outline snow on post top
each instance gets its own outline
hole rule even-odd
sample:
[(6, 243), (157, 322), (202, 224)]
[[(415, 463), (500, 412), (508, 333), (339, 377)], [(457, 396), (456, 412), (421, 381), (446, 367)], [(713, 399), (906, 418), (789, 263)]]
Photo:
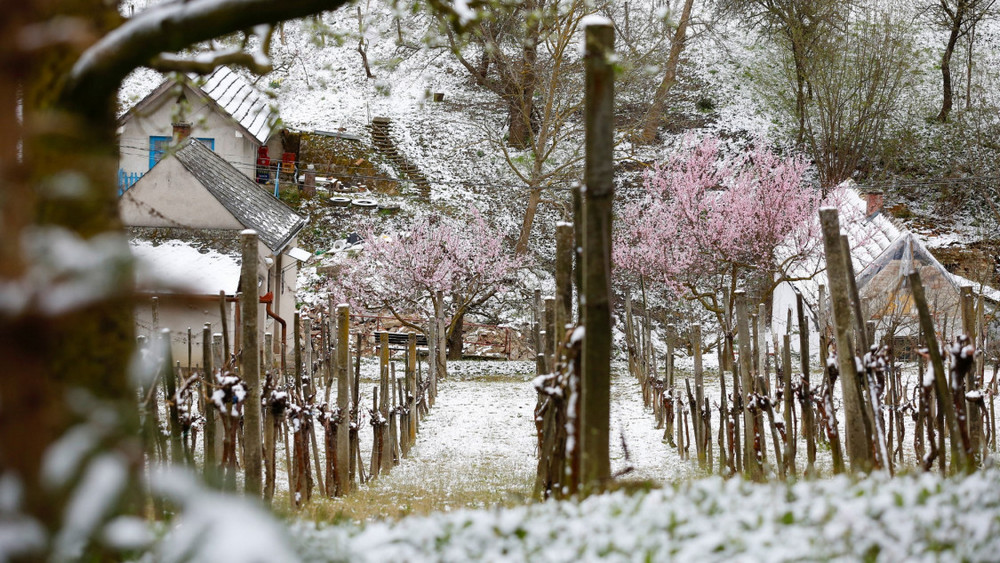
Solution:
[(249, 236), (251, 235), (255, 236), (257, 235), (257, 231), (253, 229), (243, 229), (245, 230), (241, 231), (241, 235), (245, 236)]
[(584, 17), (580, 20), (580, 27), (585, 29), (590, 26), (611, 26), (612, 22), (610, 18), (596, 14), (592, 14)]

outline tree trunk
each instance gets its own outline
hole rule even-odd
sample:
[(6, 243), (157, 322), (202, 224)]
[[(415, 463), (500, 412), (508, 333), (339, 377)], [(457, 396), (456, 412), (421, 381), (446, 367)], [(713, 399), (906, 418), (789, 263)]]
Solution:
[(464, 322), (465, 312), (463, 311), (456, 314), (452, 321), (450, 329), (447, 336), (447, 360), (461, 360), (464, 352), (463, 348), (464, 328)]
[(670, 90), (676, 81), (676, 76), (679, 60), (686, 38), (686, 31), (690, 21), (693, 0), (685, 0), (680, 20), (674, 36), (672, 40), (664, 77), (654, 94), (653, 101), (641, 121), (640, 132), (636, 140), (643, 144), (652, 144), (655, 140), (657, 131), (663, 116), (663, 105)]
[[(42, 47), (25, 53), (16, 47), (25, 43), (13, 41), (0, 54), (0, 166), (0, 285), (25, 291), (21, 303), (7, 299), (0, 315), (0, 357), (5, 358), (0, 380), (0, 469), (20, 478), (24, 487), (24, 510), (51, 530), (57, 526), (68, 491), (60, 486), (58, 493), (44, 492), (39, 481), (42, 458), (51, 444), (72, 426), (88, 418), (86, 409), (70, 408), (67, 390), (85, 389), (122, 423), (106, 443), (127, 461), (130, 479), (123, 489), (127, 492), (142, 463), (136, 399), (126, 369), (134, 344), (131, 294), (132, 270), (125, 238), (97, 242), (91, 237), (120, 230), (116, 212), (115, 170), (117, 163), (113, 101), (110, 97), (90, 106), (70, 108), (56, 99), (62, 79), (78, 55), (72, 42), (42, 42)], [(56, 5), (33, 2), (8, 4), (0, 29), (4, 38), (22, 37), (30, 24), (44, 25), (57, 15), (72, 18), (91, 33), (99, 33), (118, 21), (116, 12), (97, 1), (79, 0)], [(80, 245), (71, 252), (102, 252), (101, 262), (87, 271), (65, 270), (66, 279), (52, 278), (44, 283), (28, 282), (32, 261), (48, 253), (57, 260), (58, 250), (66, 251), (66, 244)], [(59, 307), (51, 298), (51, 290), (61, 287), (84, 287), (97, 267), (108, 282), (79, 303)], [(27, 228), (34, 224), (53, 229), (32, 234), (34, 252), (26, 252)], [(84, 251), (82, 244), (95, 243)]]
[[(508, 126), (508, 135), (507, 144), (513, 148), (522, 150), (530, 148), (532, 143), (531, 113), (533, 110), (533, 100), (529, 97), (517, 95), (510, 95), (507, 100), (509, 125)], [(524, 84), (519, 87), (523, 88)]]
[(521, 255), (527, 250), (534, 219), (537, 213), (538, 206), (541, 200), (542, 190), (537, 188), (530, 189), (528, 203), (522, 219), (522, 226), (518, 241), (515, 247), (515, 255)]
[(941, 122), (947, 122), (949, 118), (953, 105), (953, 93), (950, 64), (960, 33), (960, 27), (964, 14), (962, 9), (958, 9), (953, 19), (945, 51), (942, 56), (941, 65), (943, 97), (941, 110), (936, 119)]
[(522, 55), (519, 65), (514, 66), (515, 74), (507, 76), (508, 81), (506, 98), (508, 106), (509, 125), (508, 130), (508, 145), (518, 149), (526, 149), (531, 147), (533, 143), (532, 115), (534, 108), (534, 93), (537, 80), (537, 53), (539, 41), (540, 18), (530, 13), (539, 7), (540, 2), (534, 0), (526, 3), (524, 9), (528, 22), (522, 50)]

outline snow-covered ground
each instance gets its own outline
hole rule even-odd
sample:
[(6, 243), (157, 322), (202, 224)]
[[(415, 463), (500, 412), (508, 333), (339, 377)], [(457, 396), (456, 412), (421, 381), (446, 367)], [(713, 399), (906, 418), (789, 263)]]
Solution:
[(992, 468), (963, 479), (944, 479), (930, 475), (914, 475), (890, 479), (881, 474), (857, 481), (844, 477), (813, 482), (754, 484), (738, 479), (706, 478), (659, 490), (629, 495), (621, 492), (592, 497), (582, 502), (550, 502), (504, 510), (468, 510), (359, 527), (318, 527), (299, 522), (292, 529), (305, 560), (313, 561), (529, 561), (814, 561), (818, 560), (947, 561), (994, 561), (1000, 551), (1000, 490), (996, 485), (1000, 471)]
[[(304, 520), (292, 523), (290, 529), (302, 557), (310, 561), (351, 561), (488, 560), (492, 561), (673, 560), (677, 561), (862, 559), (901, 560), (991, 560), (1000, 552), (1000, 491), (995, 485), (1000, 471), (991, 467), (965, 479), (949, 479), (923, 474), (890, 478), (880, 473), (857, 481), (845, 476), (808, 482), (753, 484), (740, 479), (689, 479), (699, 471), (662, 443), (651, 413), (643, 409), (637, 384), (628, 376), (619, 374), (612, 385), (612, 470), (634, 467), (629, 477), (657, 480), (666, 486), (649, 492), (605, 494), (581, 501), (530, 503), (511, 508), (450, 506), (441, 512), (389, 521), (327, 525)], [(529, 494), (534, 470), (534, 426), (530, 417), (534, 404), (529, 363), (466, 363), (455, 365), (450, 379), (442, 383), (437, 404), (424, 421), (412, 456), (372, 486), (413, 488), (418, 483), (429, 493), (447, 496), (451, 490), (462, 490), (472, 479), (487, 487), (510, 487), (509, 493), (518, 497)], [(626, 461), (619, 445), (622, 439), (628, 444), (629, 457)]]

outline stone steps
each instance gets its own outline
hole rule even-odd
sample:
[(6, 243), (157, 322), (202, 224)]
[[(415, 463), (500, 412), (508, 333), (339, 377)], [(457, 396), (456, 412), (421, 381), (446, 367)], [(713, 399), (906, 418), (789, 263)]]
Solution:
[(419, 169), (416, 165), (407, 160), (405, 156), (401, 154), (392, 138), (390, 129), (391, 123), (390, 118), (380, 117), (375, 117), (369, 127), (372, 137), (373, 146), (393, 163), (405, 176), (416, 184), (423, 197), (429, 197), (431, 188), (429, 180)]

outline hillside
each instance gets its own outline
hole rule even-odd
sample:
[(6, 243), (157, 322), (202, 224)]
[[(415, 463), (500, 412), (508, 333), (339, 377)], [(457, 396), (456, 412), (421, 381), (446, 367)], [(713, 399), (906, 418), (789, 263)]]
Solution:
[[(347, 131), (370, 142), (369, 124), (374, 117), (390, 118), (393, 137), (401, 152), (430, 180), (433, 206), (459, 213), (470, 203), (482, 209), (514, 237), (528, 198), (525, 182), (509, 166), (497, 140), (507, 118), (501, 98), (477, 84), (449, 50), (437, 22), (426, 13), (369, 1), (349, 10), (326, 13), (320, 19), (285, 23), (272, 46), (275, 72), (255, 80), (277, 100), (285, 127), (301, 130)], [(854, 174), (856, 180), (886, 190), (887, 210), (906, 226), (930, 238), (946, 237), (930, 246), (962, 247), (995, 237), (995, 218), (983, 198), (993, 195), (997, 147), (989, 141), (998, 127), (995, 84), (1000, 66), (1000, 21), (987, 18), (977, 27), (971, 61), (975, 64), (966, 105), (964, 69), (956, 69), (957, 112), (949, 124), (933, 121), (940, 102), (940, 58), (945, 31), (933, 27), (908, 4), (899, 8), (914, 38), (910, 68), (896, 98), (878, 150), (863, 160)], [(632, 145), (622, 131), (617, 153), (624, 183), (644, 164), (660, 159), (691, 135), (719, 135), (735, 150), (757, 139), (787, 150), (793, 137), (794, 122), (787, 109), (788, 91), (783, 50), (777, 40), (736, 17), (721, 18), (707, 7), (698, 3), (657, 144), (650, 146)], [(618, 91), (619, 128), (635, 120), (653, 93), (665, 47), (666, 23), (679, 18), (679, 3), (650, 3), (633, 7), (633, 22), (644, 13), (655, 29), (647, 38), (656, 47), (650, 51), (650, 66), (627, 73)], [(553, 203), (541, 205), (536, 238), (545, 240), (565, 198), (556, 185), (549, 192)], [(159, 79), (147, 71), (133, 76), (120, 94), (124, 103), (136, 100)], [(509, 159), (523, 171), (532, 154), (507, 147)], [(579, 119), (568, 121), (570, 139), (579, 138)], [(357, 46), (363, 44), (372, 77), (368, 77)], [(551, 158), (571, 158), (566, 148), (560, 148)], [(390, 166), (382, 171), (391, 178), (403, 175)], [(549, 253), (544, 242), (537, 249)]]

